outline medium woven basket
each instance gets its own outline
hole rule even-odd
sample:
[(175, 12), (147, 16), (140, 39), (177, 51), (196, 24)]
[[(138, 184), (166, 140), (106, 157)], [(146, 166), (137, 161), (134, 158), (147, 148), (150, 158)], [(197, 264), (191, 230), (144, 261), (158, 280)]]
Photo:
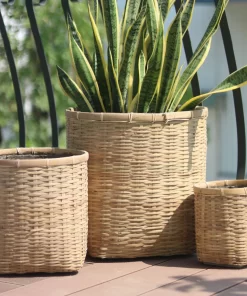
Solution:
[(217, 265), (225, 265), (235, 267), (242, 267), (247, 265), (247, 180), (234, 180), (230, 181), (222, 181), (199, 184), (194, 187), (195, 198), (196, 243), (198, 260), (205, 263)]
[(89, 233), (88, 248), (90, 256), (105, 258), (129, 258), (192, 253), (195, 249), (194, 232), (194, 208), (193, 187), (194, 183), (205, 181), (206, 156), (206, 128), (207, 108), (203, 108), (190, 112), (183, 112), (163, 114), (140, 114), (84, 113), (67, 110), (67, 144), (69, 148), (88, 150), (90, 155), (89, 166)]
[[(87, 168), (88, 152), (51, 148), (18, 148), (0, 150), (0, 273), (4, 273), (65, 272), (77, 271), (83, 265), (87, 248), (88, 216), (88, 199)], [(32, 159), (25, 159), (28, 154)], [(7, 158), (2, 155), (12, 155)], [(11, 159), (16, 155), (17, 159)]]

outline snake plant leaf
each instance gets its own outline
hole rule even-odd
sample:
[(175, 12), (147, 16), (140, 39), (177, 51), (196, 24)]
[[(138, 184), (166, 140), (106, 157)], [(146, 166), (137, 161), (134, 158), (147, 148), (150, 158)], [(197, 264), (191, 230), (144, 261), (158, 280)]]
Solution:
[(95, 74), (98, 84), (99, 88), (102, 98), (104, 106), (107, 112), (111, 112), (112, 110), (112, 102), (111, 91), (108, 77), (108, 73), (107, 66), (104, 56), (103, 48), (100, 36), (95, 21), (91, 12), (90, 6), (88, 6), (89, 17), (91, 22), (91, 24), (93, 31), (95, 47), (95, 64), (96, 70)]
[(194, 55), (192, 59), (189, 63), (182, 75), (177, 86), (176, 92), (174, 96), (174, 98), (172, 98), (170, 106), (167, 106), (166, 111), (170, 111), (171, 112), (175, 111), (188, 87), (190, 84), (195, 74), (204, 62), (206, 58), (208, 55), (211, 45), (212, 38), (211, 37), (208, 41), (201, 50), (202, 51), (198, 51), (196, 55)]
[(215, 11), (205, 32), (201, 40), (194, 53), (195, 56), (199, 50), (200, 51), (208, 41), (216, 32), (220, 23), (222, 16), (224, 12), (229, 1), (230, 0), (219, 0), (216, 7)]
[(112, 92), (112, 96), (114, 99), (112, 108), (113, 112), (125, 112), (124, 102), (123, 101), (122, 96), (118, 82), (117, 74), (116, 74), (114, 66), (112, 54), (110, 49), (108, 46), (108, 67), (109, 77), (111, 84)]
[[(93, 62), (89, 53), (85, 45), (86, 44), (83, 44), (81, 36), (77, 28), (75, 23), (71, 17), (72, 16), (68, 15), (68, 20), (67, 18), (68, 26), (68, 31), (70, 36), (71, 34), (73, 38), (79, 47), (84, 53), (88, 60), (91, 66), (92, 64), (93, 66)], [(71, 54), (72, 56), (72, 51)]]
[(119, 84), (122, 95), (122, 97), (125, 103), (127, 100), (127, 96), (130, 76), (134, 57), (137, 44), (139, 39), (142, 38), (142, 27), (144, 24), (145, 19), (144, 16), (145, 10), (142, 10), (139, 14), (136, 20), (129, 29), (127, 34), (126, 39), (124, 46), (123, 58), (119, 74)]
[(169, 11), (173, 5), (175, 1), (176, 0), (158, 0), (159, 7), (162, 13), (163, 22), (165, 22), (166, 19)]
[(81, 36), (77, 28), (75, 23), (69, 14), (68, 15), (67, 21), (68, 25), (68, 29), (73, 38), (77, 44), (80, 48), (82, 50), (84, 49)]
[(139, 93), (138, 93), (131, 102), (128, 108), (128, 112), (136, 112), (138, 100), (139, 100)]
[(100, 93), (98, 84), (92, 68), (87, 58), (84, 53), (77, 44), (76, 42), (70, 34), (70, 45), (73, 59), (74, 65), (81, 82), (84, 86), (88, 92), (90, 96), (94, 102), (96, 112), (105, 112), (105, 109), (102, 98)]
[(153, 52), (148, 62), (146, 73), (143, 79), (143, 82), (141, 87), (139, 100), (138, 105), (138, 112), (142, 112), (146, 113), (149, 111), (149, 107), (152, 101), (156, 91), (162, 65), (163, 56), (164, 38), (164, 30), (163, 25), (162, 16), (160, 13), (159, 24), (159, 28)]
[(176, 15), (176, 16), (168, 32), (166, 46), (166, 51), (165, 55), (164, 64), (162, 68), (161, 77), (160, 87), (157, 99), (157, 103), (156, 110), (158, 112), (163, 112), (164, 108), (166, 107), (167, 99), (170, 90), (176, 76), (178, 66), (180, 59), (182, 47), (182, 28), (181, 24), (182, 10)]
[(176, 93), (177, 86), (179, 82), (179, 81), (182, 71), (183, 66), (181, 66), (179, 70), (177, 72), (172, 85), (168, 94), (166, 101), (166, 108), (164, 108), (163, 112), (167, 112), (168, 109), (169, 111), (169, 107)]
[(146, 63), (144, 53), (141, 51), (139, 58), (138, 66), (139, 80), (139, 84), (138, 82), (139, 87), (139, 91), (140, 93), (141, 86), (145, 75), (145, 71)]
[(80, 111), (87, 112), (94, 112), (93, 106), (90, 103), (87, 98), (80, 89), (77, 85), (69, 76), (64, 70), (57, 66), (57, 72), (60, 83), (62, 88), (66, 95), (67, 95), (75, 102), (78, 107)]
[(119, 18), (118, 13), (117, 0), (101, 0), (104, 18), (104, 20), (108, 42), (112, 55), (115, 72), (117, 75), (118, 73), (119, 51), (119, 41), (120, 37), (119, 28)]
[(122, 36), (121, 35), (122, 44), (124, 44), (124, 43), (128, 29), (133, 23), (135, 21), (138, 14), (140, 8), (141, 0), (126, 0), (123, 17), (122, 26), (121, 30)]
[(136, 48), (134, 56), (134, 63), (132, 67), (131, 73), (133, 78), (132, 80), (132, 84), (130, 85), (129, 83), (128, 96), (128, 105), (136, 95), (138, 93), (139, 89), (139, 60), (141, 52), (143, 52), (145, 60), (146, 61), (145, 55), (143, 51), (145, 50), (145, 26), (142, 26), (142, 31), (139, 38), (137, 47)]
[(191, 22), (194, 9), (195, 4), (195, 0), (187, 0), (184, 6), (184, 7), (182, 15), (182, 20), (181, 20), (183, 36), (185, 34), (188, 29), (189, 26)]
[(244, 67), (234, 72), (230, 75), (215, 88), (211, 91), (208, 93), (200, 95), (190, 99), (179, 108), (179, 111), (190, 110), (192, 110), (206, 99), (212, 95), (214, 94), (226, 92), (239, 88), (245, 85), (247, 85), (247, 66)]
[(151, 52), (152, 52), (154, 47), (158, 31), (158, 29), (159, 23), (158, 25), (159, 17), (159, 8), (157, 0), (147, 0), (147, 14), (146, 18), (147, 22), (147, 27), (151, 40)]

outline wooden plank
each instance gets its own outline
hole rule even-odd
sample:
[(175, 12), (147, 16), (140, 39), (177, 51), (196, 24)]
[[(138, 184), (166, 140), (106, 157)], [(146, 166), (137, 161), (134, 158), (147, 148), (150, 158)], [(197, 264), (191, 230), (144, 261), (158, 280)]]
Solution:
[(4, 292), (9, 291), (13, 289), (15, 289), (22, 286), (18, 285), (12, 284), (0, 282), (0, 293), (2, 294)]
[(222, 293), (220, 293), (216, 295), (223, 296), (246, 296), (247, 294), (247, 282), (243, 282), (243, 283), (237, 285), (233, 287), (221, 292)]
[[(153, 290), (145, 294), (145, 296), (162, 296), (166, 295), (179, 296), (183, 295), (196, 296), (204, 296), (215, 295), (215, 293), (222, 291), (231, 287), (246, 280), (247, 280), (247, 269), (228, 269), (212, 268), (191, 276), (187, 277), (169, 285), (165, 285), (162, 287)], [(221, 294), (225, 296), (226, 291)], [(247, 289), (245, 294), (242, 295), (247, 295)], [(241, 296), (239, 294), (234, 294)]]
[[(204, 271), (206, 267), (198, 262), (195, 257), (180, 257), (180, 258), (171, 260), (167, 262), (127, 275), (117, 279), (115, 279), (97, 286), (85, 289), (72, 295), (75, 296), (97, 296), (101, 295), (114, 296), (134, 296), (139, 295), (151, 290), (159, 287), (173, 282), (190, 275), (200, 272)], [(173, 295), (171, 294), (162, 294), (165, 295)]]
[(127, 262), (121, 261), (115, 261), (115, 262), (103, 260), (99, 261), (81, 269), (78, 274), (74, 275), (66, 276), (57, 276), (33, 283), (29, 285), (24, 286), (12, 291), (5, 293), (1, 294), (1, 296), (35, 296), (64, 296), (111, 280), (129, 274), (134, 273), (141, 270), (151, 268), (155, 264), (163, 262), (169, 259), (161, 258), (155, 259), (143, 259), (143, 261), (138, 261), (128, 260)]

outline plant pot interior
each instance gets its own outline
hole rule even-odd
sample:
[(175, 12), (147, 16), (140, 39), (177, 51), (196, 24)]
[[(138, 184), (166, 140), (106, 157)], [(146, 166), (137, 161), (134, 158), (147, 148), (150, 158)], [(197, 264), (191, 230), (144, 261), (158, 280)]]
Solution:
[(57, 153), (50, 153), (34, 152), (36, 153), (20, 154), (10, 154), (0, 155), (0, 159), (4, 159), (8, 160), (8, 159), (12, 160), (21, 159), (43, 159), (56, 158), (60, 158), (72, 156), (74, 155), (71, 153), (55, 154)]

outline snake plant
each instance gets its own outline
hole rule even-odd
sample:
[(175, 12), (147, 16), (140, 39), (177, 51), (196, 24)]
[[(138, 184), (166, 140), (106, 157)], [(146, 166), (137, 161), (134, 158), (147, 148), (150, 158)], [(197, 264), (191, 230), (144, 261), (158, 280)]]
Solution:
[[(224, 92), (235, 89), (247, 84), (247, 65), (229, 76), (210, 92), (189, 99), (181, 104), (182, 99), (194, 76), (204, 62), (209, 53), (212, 37), (216, 32), (229, 0), (219, 0), (209, 24), (188, 65), (182, 70), (180, 63), (183, 37), (188, 29), (194, 12), (195, 0), (185, 0), (168, 28), (164, 33), (164, 24), (175, 0), (126, 0), (123, 17), (120, 22), (117, 4), (117, 0), (95, 0), (92, 6), (92, 0), (88, 0), (88, 12), (94, 38), (94, 53), (87, 52), (83, 34), (79, 33), (74, 21), (68, 15), (68, 30), (71, 55), (76, 75), (75, 81), (61, 68), (57, 67), (60, 84), (67, 95), (73, 99), (80, 111), (89, 112), (169, 112), (191, 110), (213, 94)], [(104, 43), (98, 29), (98, 20), (101, 16), (105, 28), (107, 39), (107, 44)]]

